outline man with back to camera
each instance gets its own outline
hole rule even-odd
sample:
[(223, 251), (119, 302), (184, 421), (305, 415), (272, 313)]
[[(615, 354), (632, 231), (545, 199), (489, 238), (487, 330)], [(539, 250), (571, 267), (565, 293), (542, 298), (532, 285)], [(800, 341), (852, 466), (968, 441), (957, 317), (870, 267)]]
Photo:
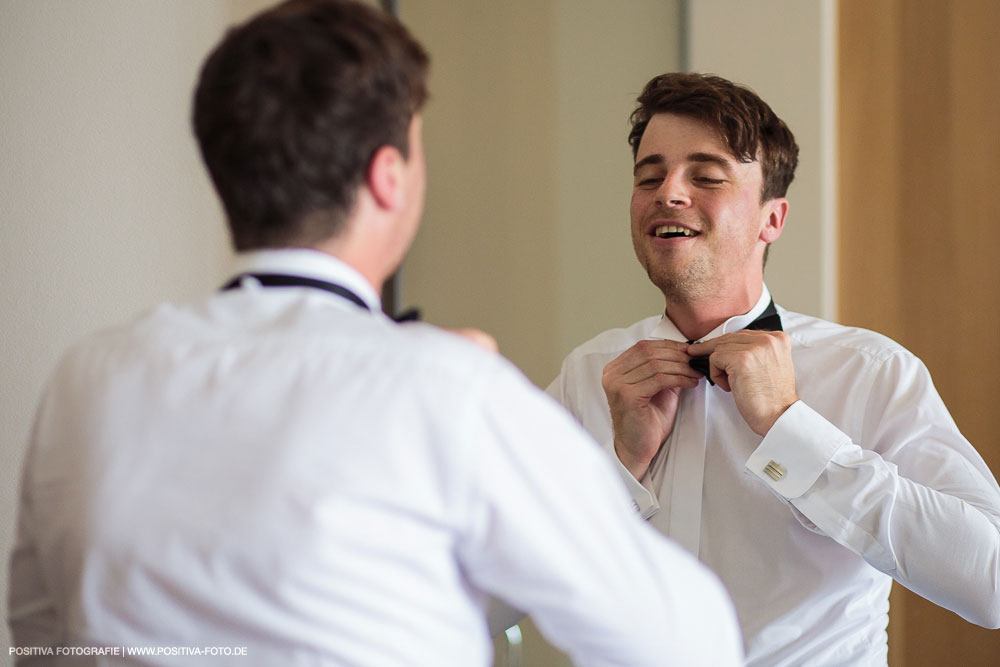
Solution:
[[(380, 313), (379, 289), (401, 261), (418, 227), (426, 185), (420, 122), (428, 59), (422, 48), (395, 19), (363, 4), (341, 0), (303, 0), (284, 3), (230, 31), (205, 62), (194, 99), (194, 126), (203, 157), (225, 209), (241, 270), (225, 288), (191, 304), (162, 304), (135, 322), (85, 338), (59, 364), (39, 407), (23, 474), (18, 539), (11, 561), (10, 625), (19, 654), (55, 663), (60, 655), (105, 652), (97, 664), (137, 663), (130, 650), (144, 649), (143, 664), (366, 665), (485, 665), (493, 653), (482, 610), (489, 592), (531, 613), (544, 633), (582, 665), (737, 665), (742, 652), (731, 604), (713, 574), (634, 517), (615, 471), (576, 423), (498, 355), (428, 325), (399, 326)], [(206, 658), (184, 653), (205, 646), (220, 650)]]
[(762, 278), (768, 245), (779, 238), (789, 208), (785, 196), (797, 163), (798, 148), (789, 129), (755, 93), (716, 76), (677, 73), (655, 77), (646, 86), (630, 119), (635, 180), (629, 213), (636, 257), (665, 298), (665, 313), (599, 335), (570, 353), (548, 391), (565, 405), (613, 456), (633, 495), (637, 511), (660, 531), (676, 539), (719, 575), (735, 600), (749, 665), (886, 665), (888, 596), (892, 579), (978, 625), (1000, 627), (1000, 488), (981, 458), (957, 430), (921, 362), (901, 346), (874, 332), (845, 327), (775, 307)]

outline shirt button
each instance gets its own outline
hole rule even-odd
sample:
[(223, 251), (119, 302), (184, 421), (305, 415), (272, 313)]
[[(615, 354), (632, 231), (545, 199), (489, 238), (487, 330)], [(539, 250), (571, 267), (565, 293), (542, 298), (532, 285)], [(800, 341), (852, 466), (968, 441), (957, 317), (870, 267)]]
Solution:
[(786, 468), (780, 464), (772, 460), (764, 467), (764, 472), (769, 476), (776, 481), (781, 480), (787, 472)]

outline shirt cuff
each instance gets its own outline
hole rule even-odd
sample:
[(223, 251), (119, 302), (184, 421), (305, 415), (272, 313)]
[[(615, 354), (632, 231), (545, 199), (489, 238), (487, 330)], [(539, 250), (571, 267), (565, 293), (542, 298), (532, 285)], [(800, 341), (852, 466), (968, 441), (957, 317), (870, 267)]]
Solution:
[(637, 480), (634, 477), (612, 450), (612, 457), (621, 476), (632, 498), (632, 505), (634, 510), (644, 519), (648, 519), (659, 510), (658, 502), (651, 492), (647, 489)]
[(838, 449), (851, 443), (850, 438), (831, 423), (800, 400), (788, 408), (776, 421), (746, 463), (746, 469), (763, 481), (775, 492), (786, 499), (799, 498), (816, 482)]

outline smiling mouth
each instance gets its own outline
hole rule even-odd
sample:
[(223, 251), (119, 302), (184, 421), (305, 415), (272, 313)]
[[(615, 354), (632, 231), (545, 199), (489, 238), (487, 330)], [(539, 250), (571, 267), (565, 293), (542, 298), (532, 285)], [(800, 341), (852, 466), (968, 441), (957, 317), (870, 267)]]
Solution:
[(677, 238), (688, 238), (696, 236), (700, 233), (686, 228), (674, 225), (657, 226), (653, 231), (653, 235), (658, 238), (664, 239)]

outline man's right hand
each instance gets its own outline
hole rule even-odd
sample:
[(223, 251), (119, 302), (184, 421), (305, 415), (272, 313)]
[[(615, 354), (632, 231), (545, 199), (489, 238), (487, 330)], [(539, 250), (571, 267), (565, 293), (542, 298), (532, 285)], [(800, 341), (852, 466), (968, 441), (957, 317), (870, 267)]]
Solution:
[(605, 366), (602, 377), (602, 385), (609, 403), (614, 434), (614, 445), (617, 456), (638, 481), (645, 475), (651, 461), (672, 430), (676, 415), (680, 393), (683, 389), (695, 387), (702, 376), (689, 366), (688, 344), (666, 340), (644, 340), (637, 343)]

